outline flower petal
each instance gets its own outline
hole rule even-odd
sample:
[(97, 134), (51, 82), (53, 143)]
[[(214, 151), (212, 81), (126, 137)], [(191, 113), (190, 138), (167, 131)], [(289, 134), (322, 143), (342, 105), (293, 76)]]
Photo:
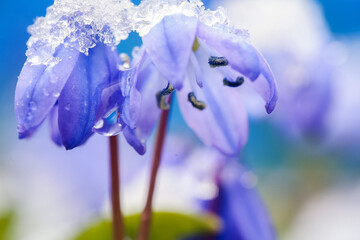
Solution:
[[(248, 128), (247, 114), (241, 102), (240, 94), (233, 89), (223, 86), (222, 82), (223, 76), (216, 70), (209, 67), (207, 60), (209, 56), (204, 49), (200, 47), (196, 53), (202, 70), (203, 88), (199, 88), (196, 84), (191, 84), (189, 80), (184, 81), (184, 86), (182, 90), (177, 92), (181, 111), (187, 123), (205, 144), (213, 146), (225, 154), (233, 156), (237, 155), (247, 140)], [(204, 110), (195, 109), (188, 100), (188, 94), (193, 91), (198, 100), (205, 102), (207, 106)]]
[(227, 59), (231, 67), (252, 80), (255, 80), (259, 75), (261, 71), (259, 59), (257, 54), (257, 50), (245, 40), (240, 37), (235, 39), (223, 30), (218, 29), (210, 27), (201, 23), (199, 23), (197, 31), (197, 37), (223, 57)]
[(240, 37), (236, 40), (229, 37), (222, 37), (228, 35), (218, 30), (214, 29), (202, 24), (199, 25), (197, 34), (200, 39), (199, 41), (201, 45), (207, 45), (206, 48), (213, 48), (213, 51), (219, 54), (227, 59), (231, 68), (237, 71), (253, 81), (249, 84), (256, 90), (266, 103), (265, 107), (268, 114), (274, 110), (278, 98), (277, 93), (276, 80), (268, 64), (262, 55), (256, 48), (240, 38)]
[(123, 108), (121, 112), (121, 117), (125, 124), (127, 124), (131, 129), (135, 128), (139, 117), (141, 97), (140, 92), (136, 88), (137, 77), (139, 69), (141, 66), (141, 62), (135, 66), (135, 67), (123, 72), (120, 82), (122, 95), (124, 97), (124, 101)]
[(64, 145), (66, 149), (71, 149), (84, 143), (92, 134), (92, 128), (100, 117), (98, 113), (103, 112), (101, 103), (102, 91), (118, 76), (113, 76), (112, 73), (116, 73), (116, 70), (110, 69), (108, 58), (107, 45), (99, 44), (94, 48), (90, 49), (88, 57), (83, 54), (80, 54), (74, 69), (59, 98), (59, 128), (61, 133), (63, 145)]
[(181, 14), (175, 14), (163, 18), (162, 21), (153, 27), (148, 34), (143, 37), (143, 43), (152, 61), (165, 79), (171, 83), (176, 89), (181, 89), (183, 80), (184, 80), (190, 54), (195, 38), (195, 34), (197, 26), (197, 19), (193, 17), (188, 17)]
[(51, 136), (51, 138), (56, 145), (61, 146), (62, 146), (62, 140), (61, 135), (59, 130), (58, 119), (58, 105), (55, 105), (51, 110), (49, 114), (49, 121)]
[(268, 213), (260, 197), (251, 182), (251, 172), (242, 168), (236, 163), (226, 165), (222, 173), (218, 199), (214, 201), (220, 202), (219, 213), (224, 222), (224, 226), (223, 230), (219, 235), (217, 239), (251, 239), (274, 240), (276, 239), (276, 234)]
[(144, 142), (141, 142), (141, 141), (137, 136), (135, 132), (135, 129), (131, 129), (130, 127), (126, 126), (125, 128), (124, 126), (123, 133), (125, 138), (129, 145), (130, 145), (135, 149), (138, 154), (143, 155), (145, 154), (146, 150), (146, 146)]
[(79, 52), (72, 48), (65, 48), (64, 46), (60, 46), (55, 55), (59, 60), (58, 64), (48, 66), (42, 65), (33, 65), (27, 61), (24, 66), (21, 72), (17, 83), (15, 95), (15, 110), (18, 122), (18, 130), (20, 138), (29, 137), (36, 127), (40, 125), (54, 105), (57, 100), (73, 69), (78, 57)]
[(138, 75), (136, 84), (136, 88), (141, 94), (141, 102), (133, 102), (131, 105), (139, 104), (139, 116), (136, 125), (135, 129), (124, 129), (124, 135), (130, 145), (141, 155), (145, 153), (146, 149), (146, 142), (153, 130), (159, 118), (161, 111), (157, 104), (156, 93), (165, 88), (167, 84), (161, 77), (155, 66), (149, 61), (145, 61)]
[(275, 78), (268, 64), (262, 55), (258, 51), (258, 56), (260, 61), (261, 71), (261, 73), (257, 79), (251, 83), (252, 86), (266, 102), (265, 108), (269, 114), (273, 111), (276, 105), (278, 99), (277, 86)]

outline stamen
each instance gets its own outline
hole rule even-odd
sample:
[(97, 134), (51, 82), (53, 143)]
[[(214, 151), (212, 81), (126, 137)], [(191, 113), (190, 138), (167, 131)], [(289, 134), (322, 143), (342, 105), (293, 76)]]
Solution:
[(197, 38), (196, 36), (192, 47), (192, 51), (195, 52), (199, 49), (200, 45)]
[(237, 87), (241, 86), (244, 82), (244, 77), (237, 77), (235, 82), (231, 81), (230, 81), (226, 78), (223, 79), (223, 83), (225, 86), (232, 87)]
[(227, 66), (228, 64), (228, 60), (224, 57), (218, 57), (213, 56), (209, 57), (209, 58), (208, 62), (211, 68), (219, 67), (223, 66)]
[(194, 93), (195, 92), (190, 92), (188, 95), (188, 100), (192, 105), (194, 107), (200, 110), (204, 110), (206, 108), (206, 104), (204, 102), (200, 101), (198, 101)]
[(173, 86), (169, 83), (168, 83), (167, 87), (164, 89), (160, 91), (156, 94), (157, 103), (159, 108), (163, 110), (168, 110), (170, 108), (170, 104), (168, 104), (166, 100), (167, 100), (167, 95), (171, 94), (174, 90)]
[(174, 90), (173, 86), (169, 83), (168, 83), (167, 87), (161, 91), (161, 94), (166, 96), (167, 95), (171, 94)]

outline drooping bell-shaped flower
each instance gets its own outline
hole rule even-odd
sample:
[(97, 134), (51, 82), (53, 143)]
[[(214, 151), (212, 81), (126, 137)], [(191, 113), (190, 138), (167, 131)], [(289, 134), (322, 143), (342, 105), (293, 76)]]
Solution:
[(255, 187), (256, 186), (257, 178), (253, 172), (246, 169), (235, 161), (228, 160), (225, 164), (218, 169), (217, 176), (217, 181), (218, 193), (216, 197), (208, 201), (204, 205), (204, 209), (212, 212), (220, 216), (223, 222), (223, 228), (215, 239), (219, 240), (234, 239), (239, 239), (254, 240), (258, 239), (269, 240), (273, 240), (277, 239), (275, 230), (271, 221), (267, 210)]
[[(339, 79), (339, 68), (346, 58), (343, 48), (339, 43), (334, 41), (320, 7), (315, 1), (305, 0), (284, 1), (280, 0), (270, 1), (265, 0), (243, 1), (236, 1), (228, 0), (224, 2), (224, 6), (229, 8), (228, 15), (231, 20), (239, 25), (249, 26), (253, 35), (253, 41), (269, 62), (277, 79), (279, 92), (282, 93), (277, 104), (277, 111), (269, 120), (280, 128), (287, 136), (296, 137), (327, 137), (326, 126), (330, 109), (334, 103), (339, 101), (334, 99), (335, 92), (341, 92), (334, 88), (335, 78)], [(264, 117), (263, 113), (249, 104), (250, 115), (257, 117)], [(259, 15), (252, 14), (255, 10)], [(263, 19), (267, 19), (265, 25)]]
[(268, 113), (274, 110), (277, 99), (277, 93), (275, 79), (265, 59), (249, 41), (247, 32), (230, 27), (225, 14), (221, 8), (216, 11), (205, 10), (201, 1), (174, 0), (160, 1), (145, 0), (138, 7), (136, 29), (142, 37), (143, 45), (138, 52), (133, 68), (136, 73), (132, 92), (127, 103), (128, 111), (123, 112), (126, 116), (125, 121), (129, 128), (128, 141), (142, 154), (145, 149), (145, 142), (156, 122), (162, 109), (168, 109), (167, 96), (176, 91), (177, 99), (184, 118), (189, 126), (203, 142), (218, 149), (223, 153), (229, 155), (236, 155), (247, 140), (248, 128), (247, 115), (242, 103), (242, 95), (237, 88), (249, 86), (257, 91), (266, 103), (265, 107)]
[(122, 40), (126, 38), (130, 30), (127, 11), (132, 7), (131, 2), (126, 0), (115, 2), (110, 0), (102, 1), (82, 1), (56, 0), (53, 5), (48, 8), (46, 16), (38, 18), (29, 29), (31, 36), (28, 42), (27, 58), (18, 80), (15, 96), (15, 109), (17, 117), (19, 138), (25, 138), (30, 137), (48, 115), (50, 119), (52, 139), (58, 144), (64, 145), (66, 149), (71, 149), (84, 143), (92, 134), (92, 129), (96, 122), (106, 113), (106, 103), (102, 101), (103, 95), (103, 90), (113, 83), (118, 81), (120, 59), (115, 46)]

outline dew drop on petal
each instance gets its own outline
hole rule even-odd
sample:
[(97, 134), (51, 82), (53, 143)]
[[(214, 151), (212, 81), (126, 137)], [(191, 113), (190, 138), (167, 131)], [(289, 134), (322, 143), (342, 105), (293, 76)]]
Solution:
[(17, 131), (20, 133), (25, 131), (25, 127), (23, 125), (19, 124), (17, 126)]
[(33, 119), (33, 114), (29, 112), (26, 114), (26, 119), (29, 121)]
[(70, 111), (70, 103), (68, 103), (65, 107), (66, 112), (67, 111)]
[(46, 97), (50, 95), (50, 94), (46, 88), (43, 88), (43, 93), (45, 97), (46, 95)]
[(116, 108), (116, 110), (112, 110), (101, 119), (97, 122), (93, 128), (93, 131), (101, 135), (108, 136), (112, 136), (117, 135), (121, 132), (122, 128), (122, 124), (119, 121), (119, 112)]
[(37, 105), (34, 101), (30, 101), (29, 104), (30, 110), (32, 111), (36, 111), (37, 109)]
[(96, 129), (100, 129), (103, 128), (104, 124), (104, 120), (102, 119), (101, 119), (95, 124), (94, 128)]
[(59, 77), (58, 76), (54, 76), (50, 78), (50, 82), (54, 84), (58, 82)]

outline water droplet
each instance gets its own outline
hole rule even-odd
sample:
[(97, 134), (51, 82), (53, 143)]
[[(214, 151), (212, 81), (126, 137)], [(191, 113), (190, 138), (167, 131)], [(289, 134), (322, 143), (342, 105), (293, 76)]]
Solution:
[(37, 105), (34, 101), (30, 101), (29, 104), (30, 110), (32, 111), (36, 111), (37, 109)]
[(93, 128), (93, 131), (101, 135), (108, 136), (112, 136), (117, 135), (121, 132), (122, 128), (122, 124), (119, 121), (119, 111), (117, 109), (109, 111), (102, 119), (101, 119), (97, 122)]
[(43, 92), (44, 96), (49, 96), (50, 95), (46, 88), (43, 88)]
[(26, 114), (26, 119), (30, 121), (31, 120), (33, 119), (33, 114), (29, 112)]
[(68, 103), (65, 107), (66, 112), (67, 111), (70, 111), (70, 103)]
[(101, 119), (95, 124), (94, 128), (97, 129), (101, 129), (104, 125), (104, 121), (105, 120)]
[(54, 84), (57, 83), (57, 82), (59, 78), (57, 75), (52, 75), (54, 76), (50, 76), (50, 82)]
[(57, 98), (61, 95), (60, 94), (59, 92), (55, 92), (51, 95), (53, 95), (53, 97)]
[(17, 131), (20, 133), (25, 131), (25, 127), (23, 125), (19, 124), (17, 126)]

